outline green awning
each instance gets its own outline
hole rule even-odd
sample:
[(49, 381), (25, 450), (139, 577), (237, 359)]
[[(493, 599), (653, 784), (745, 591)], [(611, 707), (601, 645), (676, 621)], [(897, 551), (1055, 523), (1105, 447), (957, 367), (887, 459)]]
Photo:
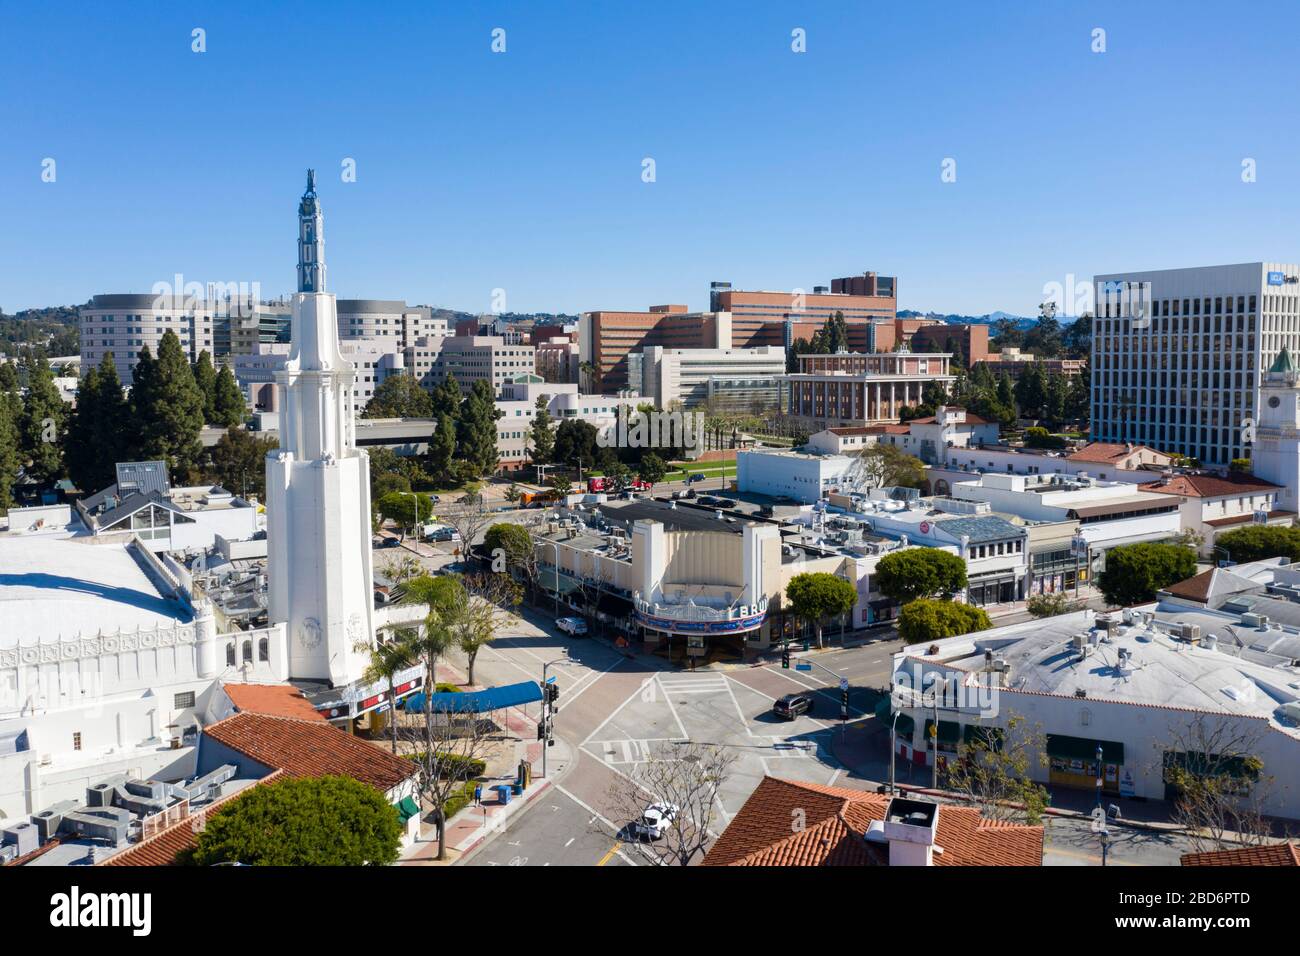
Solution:
[(974, 724), (964, 726), (963, 741), (966, 746), (981, 745), (985, 750), (1001, 752), (1004, 737), (1004, 731), (998, 727)]
[(410, 818), (419, 814), (419, 807), (415, 800), (410, 796), (406, 796), (394, 806), (398, 812), (399, 818), (399, 822), (404, 825)]
[(884, 724), (894, 728), (898, 735), (909, 737), (913, 734), (915, 723), (913, 718), (906, 714), (899, 714), (895, 720), (890, 697), (886, 696), (880, 699), (875, 708), (875, 717)]
[[(961, 738), (961, 726), (958, 722), (941, 720), (938, 723), (938, 740), (942, 743), (957, 743)], [(931, 739), (931, 731), (934, 723), (933, 719), (927, 719), (925, 723), (924, 736), (927, 741)]]
[(1122, 742), (1102, 741), (1063, 735), (1047, 734), (1047, 752), (1050, 757), (1086, 761), (1095, 761), (1098, 744), (1102, 746), (1103, 762), (1122, 765), (1124, 761), (1124, 746)]

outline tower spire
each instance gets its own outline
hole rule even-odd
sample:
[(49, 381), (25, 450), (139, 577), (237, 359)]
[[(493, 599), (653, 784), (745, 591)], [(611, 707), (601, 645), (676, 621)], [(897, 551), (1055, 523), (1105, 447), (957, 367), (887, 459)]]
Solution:
[(314, 169), (307, 169), (307, 186), (299, 205), (300, 228), (298, 272), (298, 293), (321, 293), (326, 291), (326, 270), (324, 258), (323, 215), (316, 195)]

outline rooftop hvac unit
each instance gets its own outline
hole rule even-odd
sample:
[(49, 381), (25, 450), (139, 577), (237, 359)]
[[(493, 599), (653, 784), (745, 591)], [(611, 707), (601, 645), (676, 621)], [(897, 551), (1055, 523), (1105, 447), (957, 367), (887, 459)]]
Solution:
[(1198, 643), (1200, 639), (1200, 625), (1192, 623), (1185, 623), (1181, 625), (1181, 637), (1186, 641), (1193, 644)]
[(1073, 636), (1071, 640), (1073, 648), (1076, 650), (1080, 650), (1085, 647), (1086, 647), (1089, 641), (1089, 635), (1086, 633), (1080, 633)]

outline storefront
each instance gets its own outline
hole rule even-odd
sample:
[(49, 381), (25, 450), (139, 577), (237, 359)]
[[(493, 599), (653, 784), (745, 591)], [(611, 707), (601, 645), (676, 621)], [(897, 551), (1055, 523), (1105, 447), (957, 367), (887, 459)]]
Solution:
[(1079, 584), (1086, 585), (1089, 578), (1086, 559), (1077, 556), (1071, 548), (1065, 547), (1031, 553), (1031, 593), (1051, 593), (1076, 588), (1076, 575)]
[(967, 603), (976, 606), (984, 606), (996, 604), (1008, 604), (1016, 602), (1019, 598), (1016, 576), (1012, 573), (1002, 572), (991, 572), (984, 575), (973, 576), (968, 580)]
[[(1108, 794), (1120, 795), (1120, 784), (1124, 758), (1124, 743), (1052, 734), (1048, 734), (1046, 748), (1049, 761), (1049, 780), (1051, 784), (1095, 791), (1099, 772), (1103, 780), (1102, 791)], [(1097, 756), (1099, 745), (1101, 749), (1101, 764), (1099, 769)]]

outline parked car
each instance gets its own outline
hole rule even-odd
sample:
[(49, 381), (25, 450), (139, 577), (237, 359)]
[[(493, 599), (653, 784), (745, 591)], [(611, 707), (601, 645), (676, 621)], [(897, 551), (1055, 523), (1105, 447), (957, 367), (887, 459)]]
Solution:
[(641, 816), (631, 824), (632, 833), (637, 837), (652, 840), (660, 839), (675, 822), (680, 809), (674, 804), (656, 803), (645, 808)]
[(379, 542), (379, 547), (388, 548), (399, 546), (401, 542), (397, 537), (391, 536), (382, 536)]
[(556, 620), (556, 627), (562, 632), (574, 636), (585, 636), (588, 632), (588, 627), (587, 623), (584, 619), (576, 617), (564, 617)]
[(815, 694), (809, 692), (786, 694), (773, 704), (773, 713), (777, 716), (788, 720), (792, 720), (801, 715), (806, 714), (811, 715), (814, 709)]
[(688, 484), (704, 481), (706, 479), (706, 475), (702, 472), (696, 472), (690, 474), (686, 480)]
[(457, 542), (461, 540), (460, 534), (453, 528), (447, 526), (443, 526), (434, 529), (428, 533), (428, 540), (436, 542)]

